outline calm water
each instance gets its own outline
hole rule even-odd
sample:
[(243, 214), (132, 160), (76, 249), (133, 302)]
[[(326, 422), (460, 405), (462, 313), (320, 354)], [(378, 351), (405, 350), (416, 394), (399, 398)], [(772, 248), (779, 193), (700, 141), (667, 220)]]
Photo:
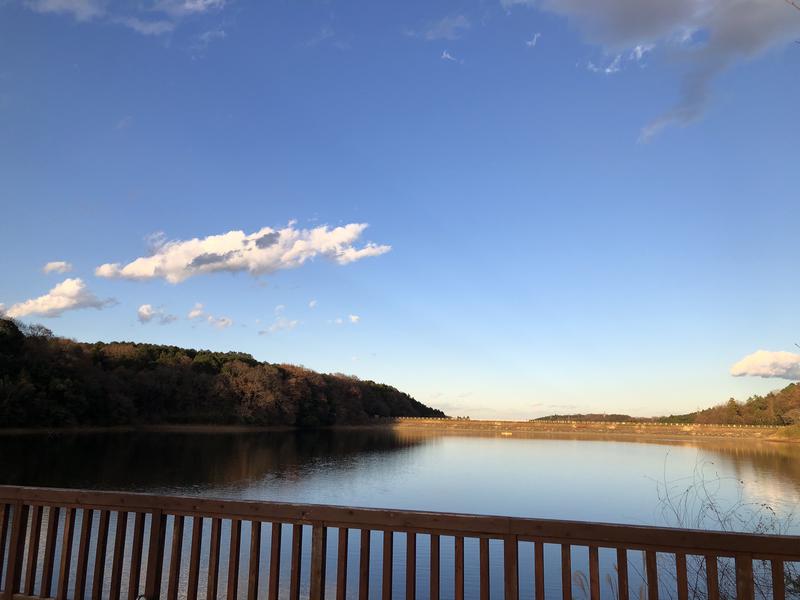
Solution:
[[(743, 503), (741, 514), (751, 518), (750, 505), (764, 503), (774, 508), (781, 524), (789, 523), (790, 515), (800, 504), (800, 445), (730, 441), (686, 441), (650, 443), (628, 440), (507, 438), (400, 433), (378, 430), (354, 430), (334, 432), (180, 433), (102, 433), (59, 435), (0, 435), (0, 482), (10, 484), (108, 489), (254, 499), (508, 515), (641, 524), (676, 525), (675, 517), (665, 518), (663, 508), (664, 482), (674, 492), (697, 488), (702, 480), (714, 499), (725, 507)], [(425, 539), (420, 539), (420, 597), (428, 593), (423, 583), (427, 549)], [(442, 540), (442, 573), (449, 573), (453, 541)], [(467, 584), (471, 581), (470, 563), (478, 554), (467, 541)], [(559, 576), (548, 572), (548, 590), (557, 593)], [(405, 544), (398, 534), (395, 556), (402, 561)], [(377, 564), (380, 558), (380, 533), (372, 542)], [(358, 541), (353, 537), (351, 565), (357, 564)], [(523, 547), (520, 561), (531, 565), (532, 559)], [(748, 530), (752, 524), (733, 522), (732, 526)], [(689, 509), (686, 523), (695, 522), (696, 515)], [(394, 575), (402, 594), (402, 573)], [(380, 582), (377, 570), (374, 591), (377, 595)], [(529, 587), (523, 576), (522, 591)], [(449, 583), (442, 584), (445, 598)], [(242, 538), (250, 539), (246, 527)]]

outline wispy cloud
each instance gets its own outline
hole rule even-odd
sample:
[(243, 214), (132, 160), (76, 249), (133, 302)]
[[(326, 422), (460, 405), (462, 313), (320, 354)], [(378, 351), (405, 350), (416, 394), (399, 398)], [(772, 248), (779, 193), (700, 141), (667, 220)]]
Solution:
[(536, 32), (538, 33), (535, 33), (532, 39), (526, 41), (525, 44), (528, 47), (532, 47), (530, 48), (536, 47), (537, 44), (540, 37), (541, 37), (541, 33)]
[(91, 292), (80, 278), (68, 278), (51, 289), (47, 294), (12, 305), (5, 313), (12, 318), (21, 318), (34, 315), (44, 317), (57, 317), (68, 311), (89, 308), (101, 309), (116, 304), (116, 300), (112, 298), (101, 299)]
[(278, 231), (267, 227), (247, 235), (242, 231), (232, 231), (203, 238), (165, 242), (150, 255), (140, 257), (124, 265), (117, 263), (107, 263), (95, 268), (95, 274), (100, 277), (142, 280), (163, 278), (171, 283), (177, 283), (196, 275), (223, 272), (248, 272), (253, 275), (269, 274), (279, 270), (296, 268), (318, 256), (330, 259), (341, 266), (369, 257), (379, 256), (391, 250), (390, 246), (367, 243), (360, 247), (354, 245), (366, 228), (366, 224), (354, 223), (332, 229), (326, 226), (309, 229), (296, 229), (292, 223)]
[(752, 376), (764, 378), (776, 378), (792, 380), (800, 380), (800, 355), (791, 352), (759, 350), (746, 356), (732, 366), (730, 372), (734, 376)]
[(320, 45), (329, 40), (333, 39), (335, 36), (335, 31), (330, 25), (324, 25), (317, 33), (307, 40), (303, 45), (310, 48)]
[(226, 5), (225, 0), (158, 0), (154, 3), (126, 6), (120, 3), (109, 3), (105, 0), (25, 0), (25, 6), (36, 12), (68, 15), (81, 22), (96, 21), (120, 25), (140, 34), (148, 36), (156, 36), (172, 33), (182, 20), (192, 16), (221, 11)]
[(622, 56), (618, 54), (605, 66), (599, 66), (590, 61), (587, 64), (587, 69), (592, 72), (610, 75), (617, 73), (621, 70), (621, 66)]
[(158, 308), (154, 307), (150, 304), (142, 304), (137, 310), (137, 317), (140, 322), (144, 324), (155, 320), (158, 324), (165, 325), (173, 322), (178, 319), (176, 316), (165, 312), (163, 308)]
[(356, 324), (360, 322), (360, 316), (352, 314), (351, 314), (347, 316), (349, 320), (352, 324)]
[(472, 27), (469, 20), (464, 14), (455, 15), (447, 16), (439, 20), (427, 23), (424, 27), (418, 30), (410, 30), (406, 32), (408, 35), (422, 38), (429, 41), (442, 40), (455, 40), (459, 38)]
[(42, 270), (45, 274), (54, 273), (59, 273), (63, 274), (71, 271), (73, 267), (72, 264), (66, 261), (52, 261), (45, 264)]
[(311, 309), (317, 308), (316, 307), (318, 303), (316, 299), (313, 299), (309, 301), (308, 306)]
[(295, 319), (288, 319), (282, 316), (278, 316), (274, 320), (266, 329), (259, 331), (259, 335), (269, 335), (277, 333), (281, 331), (289, 331), (295, 329), (300, 323), (300, 321)]
[(157, 36), (172, 32), (175, 28), (175, 23), (171, 21), (161, 19), (153, 20), (147, 20), (132, 16), (121, 16), (110, 19), (113, 23), (122, 25), (140, 34), (150, 36)]
[(233, 325), (233, 320), (226, 316), (218, 317), (206, 312), (203, 303), (196, 303), (192, 309), (188, 313), (187, 318), (194, 321), (204, 321), (218, 329), (224, 329)]
[(450, 61), (458, 63), (463, 63), (463, 60), (458, 59), (453, 56), (449, 51), (445, 50), (444, 50), (441, 55), (441, 59), (446, 61)]
[(222, 10), (226, 4), (226, 0), (161, 0), (155, 3), (155, 9), (175, 17), (183, 17), (191, 15), (195, 15)]
[(33, 11), (41, 13), (48, 13), (65, 14), (70, 15), (79, 21), (87, 21), (101, 16), (105, 14), (105, 3), (101, 0), (26, 0), (25, 5)]
[[(526, 5), (564, 16), (575, 24), (582, 33), (585, 40), (601, 47), (610, 55), (631, 54), (641, 60), (644, 49), (657, 44), (667, 46), (673, 56), (686, 58), (678, 63), (684, 70), (679, 99), (676, 104), (644, 126), (639, 139), (646, 142), (666, 127), (691, 123), (702, 116), (709, 101), (711, 82), (722, 72), (741, 61), (754, 58), (769, 50), (791, 42), (800, 36), (800, 19), (795, 8), (780, 0), (740, 0), (733, 2), (722, 0), (596, 0), (500, 0), (507, 9), (517, 5)], [(699, 41), (695, 41), (697, 32), (703, 33)]]

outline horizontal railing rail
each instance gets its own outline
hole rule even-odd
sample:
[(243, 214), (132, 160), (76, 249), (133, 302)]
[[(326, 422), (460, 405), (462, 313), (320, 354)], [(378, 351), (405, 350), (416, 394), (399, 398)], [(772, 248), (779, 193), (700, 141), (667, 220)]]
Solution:
[[(782, 600), (800, 583), (795, 566), (800, 562), (800, 536), (779, 536), (510, 517), (220, 499), (99, 491), (0, 486), (0, 589), (4, 600), (31, 598), (81, 599), (238, 598), (291, 598), (323, 599), (327, 592), (340, 600), (352, 597), (367, 600), (370, 586), (380, 585), (382, 600), (395, 597), (439, 599), (442, 589), (457, 600), (463, 600), (468, 580), (482, 600), (488, 600), (491, 587), (502, 578), (502, 593), (507, 600), (518, 600), (522, 581), (535, 599), (556, 596), (568, 600), (585, 588), (585, 597), (599, 600), (601, 575), (616, 598), (640, 597), (630, 583), (636, 577), (649, 598), (752, 598), (756, 595)], [(381, 553), (372, 552), (372, 542), (381, 543)], [(401, 582), (393, 577), (398, 569), (404, 574)], [(466, 561), (474, 565), (465, 579)], [(302, 538), (310, 529), (311, 545)], [(530, 565), (520, 558), (532, 554)], [(443, 558), (450, 572), (442, 573)]]

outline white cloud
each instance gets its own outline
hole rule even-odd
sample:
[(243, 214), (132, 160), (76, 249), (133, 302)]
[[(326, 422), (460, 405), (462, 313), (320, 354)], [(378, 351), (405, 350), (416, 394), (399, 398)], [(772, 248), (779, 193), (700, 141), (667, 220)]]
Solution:
[(441, 55), (441, 59), (443, 60), (457, 62), (461, 62), (452, 55), (446, 50), (444, 50)]
[(608, 75), (615, 74), (621, 70), (621, 64), (622, 56), (618, 54), (608, 65), (604, 67), (595, 65), (593, 62), (589, 61), (587, 64), (587, 69), (593, 72), (598, 73), (602, 73)]
[(196, 303), (187, 316), (189, 320), (202, 320), (219, 329), (224, 329), (233, 325), (233, 320), (227, 317), (217, 317), (206, 312), (202, 303)]
[(469, 20), (465, 15), (452, 15), (427, 24), (421, 31), (408, 31), (407, 34), (413, 36), (423, 38), (428, 41), (441, 40), (456, 40), (472, 26)]
[[(25, 6), (36, 12), (62, 14), (70, 15), (78, 21), (101, 20), (105, 22), (123, 26), (142, 35), (157, 36), (172, 32), (183, 19), (196, 15), (222, 10), (226, 4), (225, 0), (158, 0), (151, 2), (135, 4), (112, 3), (107, 0), (24, 0)], [(211, 41), (225, 36), (224, 31), (210, 31), (198, 36), (199, 43), (205, 46)]]
[(351, 314), (347, 316), (349, 320), (352, 324), (357, 324), (360, 320), (360, 316)]
[(67, 311), (88, 308), (101, 309), (116, 303), (115, 299), (100, 299), (88, 290), (84, 282), (78, 278), (68, 278), (51, 289), (47, 294), (13, 305), (6, 311), (7, 315), (13, 318), (20, 318), (32, 315), (36, 315), (44, 317), (57, 317)]
[(286, 307), (285, 306), (285, 305), (280, 304), (282, 305), (277, 305), (274, 309), (274, 313), (275, 315), (279, 315), (283, 313), (284, 312)]
[(161, 0), (155, 6), (156, 10), (163, 12), (176, 17), (200, 14), (212, 11), (217, 11), (225, 8), (226, 0)]
[(40, 13), (48, 13), (67, 14), (72, 15), (77, 21), (87, 21), (100, 16), (104, 14), (105, 10), (104, 2), (101, 0), (26, 0), (25, 5), (30, 9)]
[(389, 251), (391, 246), (368, 243), (359, 248), (353, 246), (368, 225), (354, 223), (332, 229), (326, 226), (309, 229), (296, 229), (292, 223), (280, 230), (265, 227), (249, 235), (241, 231), (232, 231), (222, 234), (182, 241), (165, 242), (150, 255), (137, 258), (127, 264), (107, 263), (95, 268), (95, 274), (100, 277), (139, 280), (162, 278), (171, 283), (179, 283), (192, 276), (220, 272), (233, 272), (246, 271), (253, 275), (269, 274), (279, 270), (295, 268), (318, 256), (323, 256), (343, 265), (368, 257), (378, 256)]
[(204, 305), (201, 303), (196, 303), (187, 315), (188, 319), (193, 320), (202, 317), (204, 314)]
[(309, 301), (308, 306), (310, 309), (314, 309), (317, 305), (318, 304), (316, 299), (313, 299)]
[(177, 318), (176, 316), (165, 312), (162, 308), (156, 308), (149, 304), (142, 304), (137, 310), (137, 317), (140, 322), (144, 324), (156, 320), (160, 324), (165, 325), (174, 322)]
[(264, 335), (273, 334), (282, 331), (289, 331), (295, 328), (300, 324), (300, 320), (291, 320), (279, 315), (269, 327), (264, 330), (259, 331), (259, 335)]
[(541, 37), (541, 33), (536, 32), (538, 33), (535, 33), (532, 39), (525, 42), (526, 46), (531, 47), (536, 47), (537, 44), (540, 37)]
[(635, 52), (635, 48), (658, 44), (669, 47), (670, 52), (685, 59), (675, 63), (685, 65), (679, 100), (675, 105), (642, 128), (640, 139), (646, 141), (667, 126), (688, 124), (702, 116), (709, 98), (711, 82), (723, 71), (740, 61), (754, 58), (764, 52), (795, 40), (800, 34), (800, 19), (795, 8), (779, 0), (595, 0), (500, 0), (507, 9), (515, 5), (529, 5), (566, 17), (578, 27), (587, 41), (599, 45), (609, 54)]
[(47, 274), (55, 272), (56, 273), (66, 273), (72, 270), (73, 267), (71, 263), (64, 261), (52, 261), (45, 264), (43, 268), (43, 273)]
[(732, 376), (755, 376), (765, 378), (778, 378), (792, 380), (800, 380), (800, 355), (791, 352), (758, 350), (742, 359), (732, 366), (730, 371)]
[(207, 315), (207, 322), (216, 328), (220, 329), (224, 329), (229, 327), (233, 325), (232, 319), (225, 317), (215, 317), (211, 315)]
[[(126, 16), (111, 18), (113, 23), (123, 25), (134, 31), (143, 35), (154, 36), (161, 35), (172, 32), (175, 28), (175, 23), (171, 21), (161, 19), (151, 20), (144, 20), (137, 17)], [(125, 119), (132, 119), (126, 116), (120, 123), (125, 122)]]

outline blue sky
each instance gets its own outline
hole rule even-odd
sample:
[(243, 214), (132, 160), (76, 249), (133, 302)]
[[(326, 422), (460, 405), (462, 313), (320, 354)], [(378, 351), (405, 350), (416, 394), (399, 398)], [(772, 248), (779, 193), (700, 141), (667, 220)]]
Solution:
[(790, 352), (800, 337), (797, 267), (800, 172), (797, 168), (800, 12), (783, 0), (680, 0), (666, 4), (650, 0), (492, 0), (469, 2), (254, 2), (246, 0), (158, 0), (134, 3), (93, 0), (0, 1), (0, 189), (2, 250), (0, 298), (6, 313), (80, 340), (130, 340), (249, 352), (258, 358), (384, 381), (452, 414), (523, 418), (556, 412), (621, 411), (639, 415), (679, 412), (776, 388), (800, 376), (800, 356)]

